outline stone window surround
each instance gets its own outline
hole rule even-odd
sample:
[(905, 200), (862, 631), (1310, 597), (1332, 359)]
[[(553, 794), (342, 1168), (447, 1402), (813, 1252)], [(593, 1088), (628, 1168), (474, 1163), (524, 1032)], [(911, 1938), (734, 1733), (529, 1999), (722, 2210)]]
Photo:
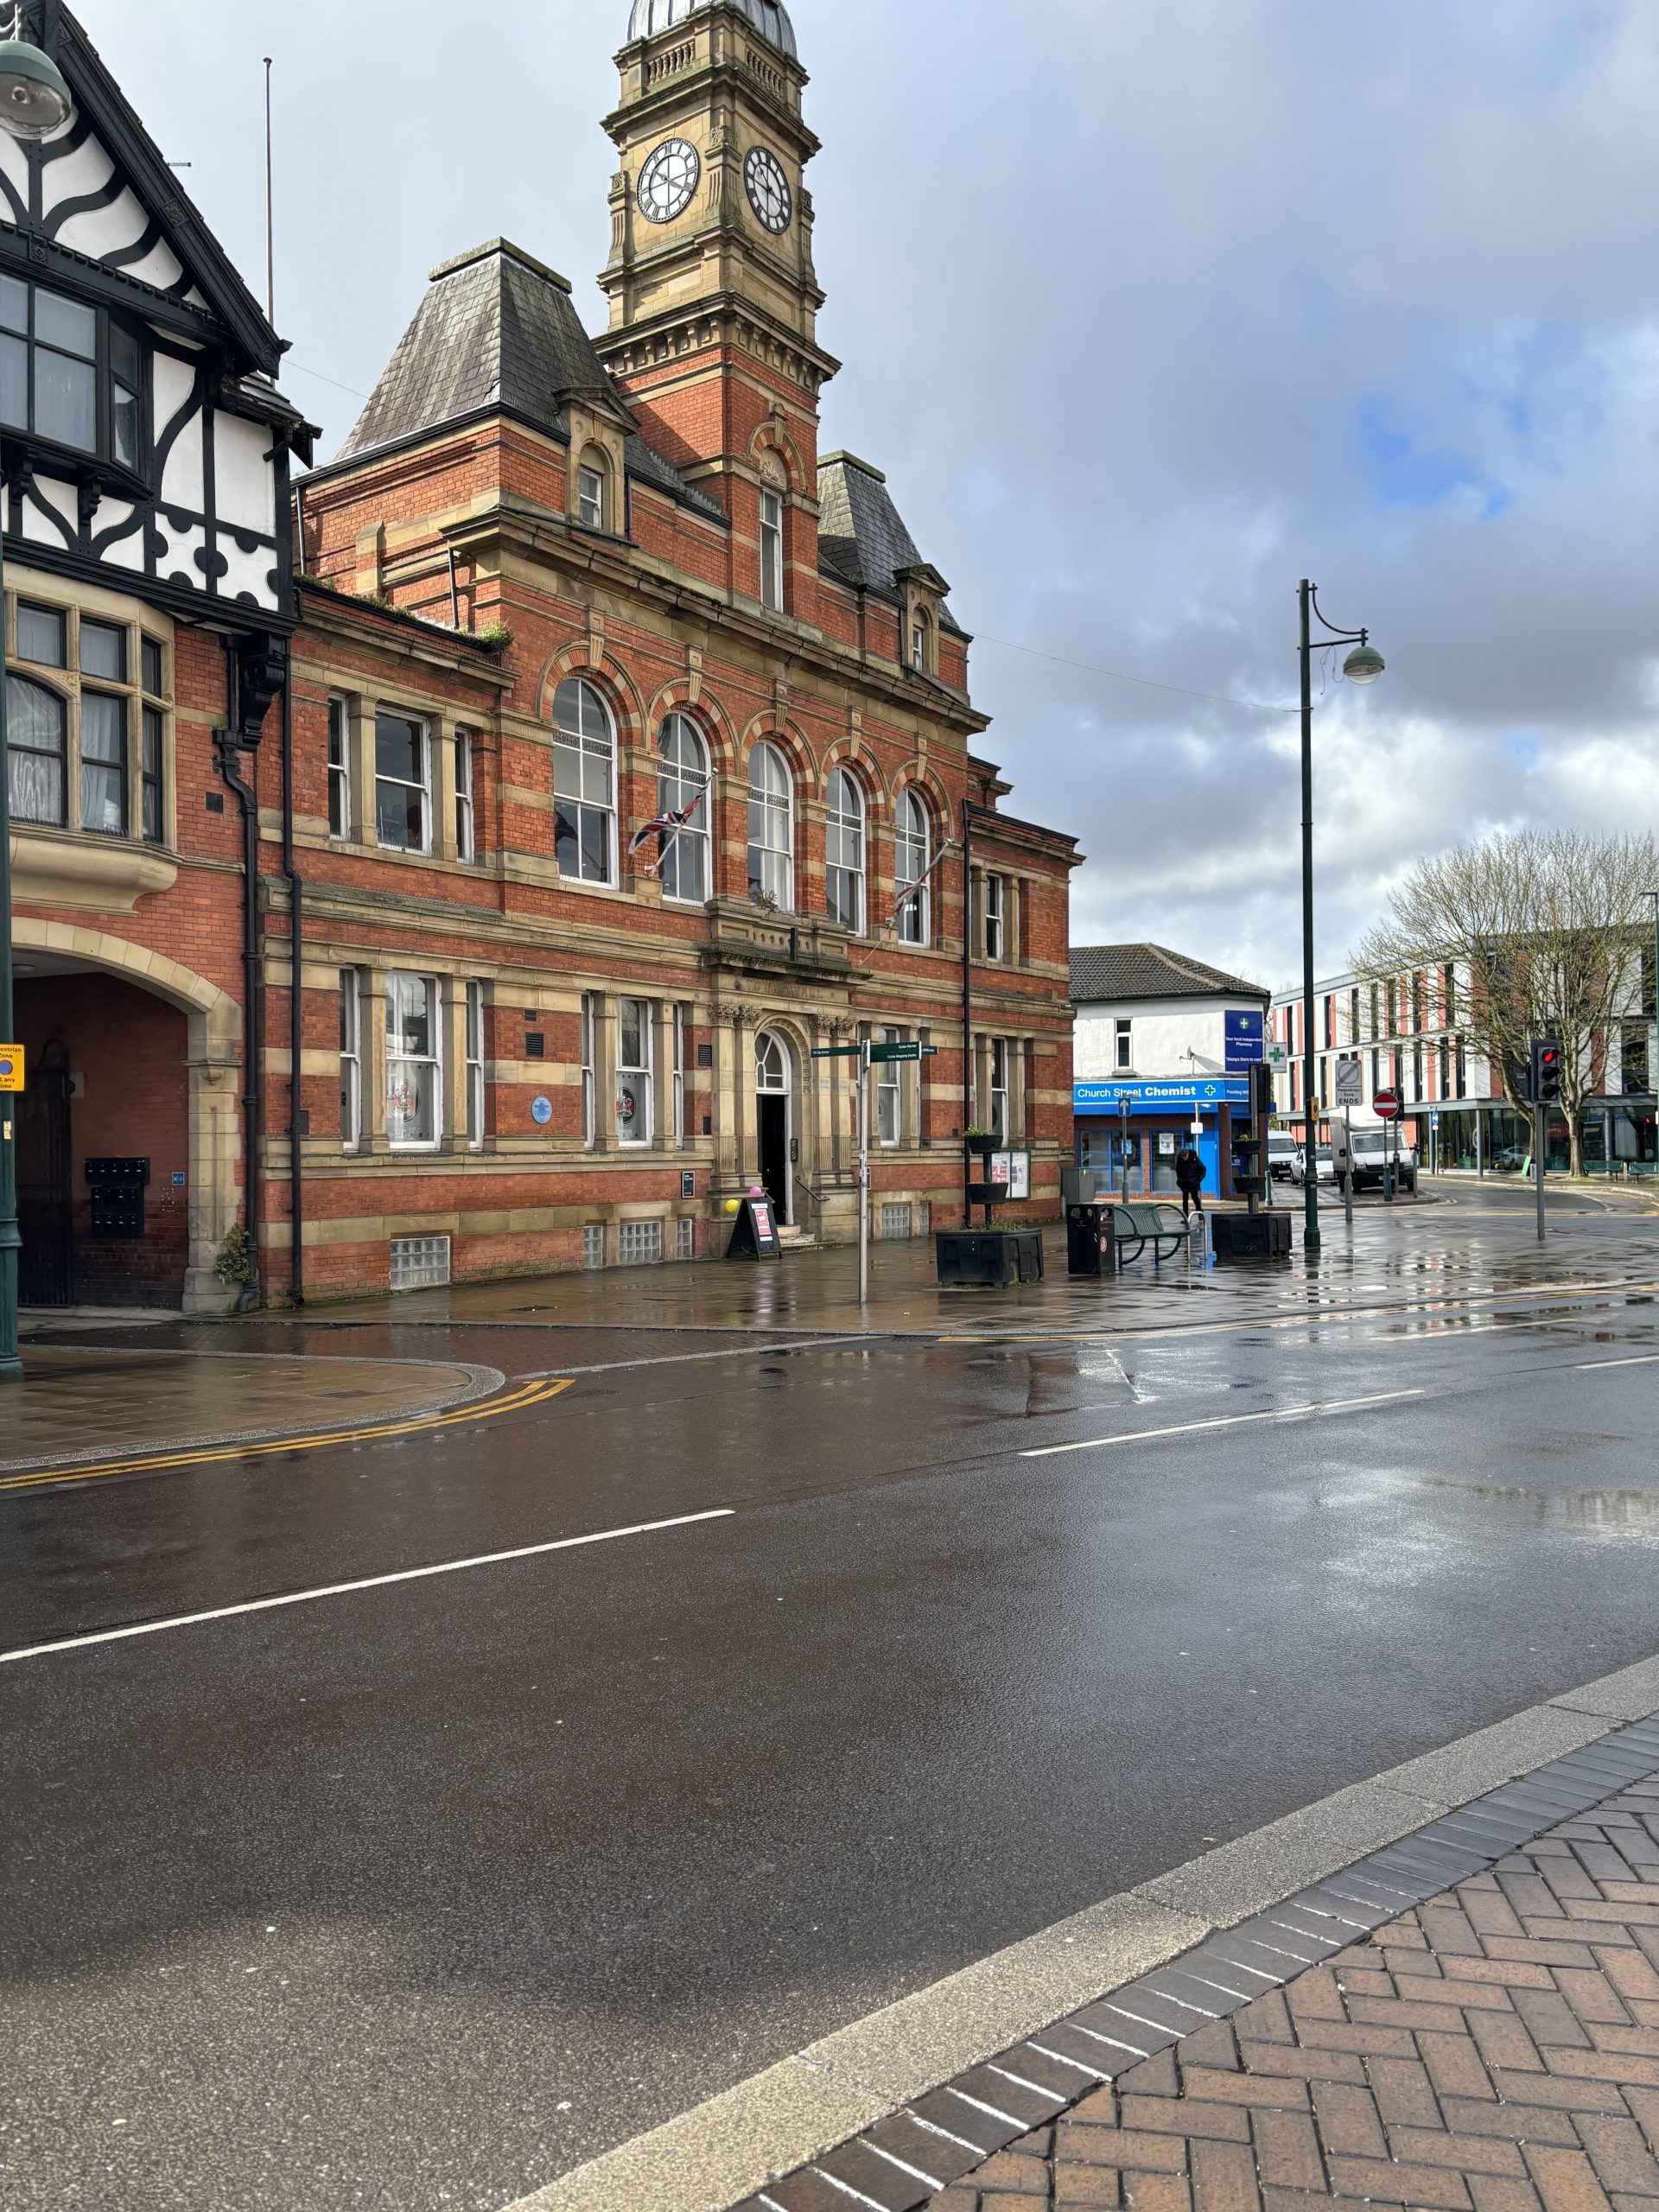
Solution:
[[(437, 861), (471, 866), (481, 857), (476, 768), (482, 752), (477, 713), (435, 711), (431, 698), (394, 686), (380, 687), (371, 694), (331, 684), (327, 696), (345, 706), (347, 733), (346, 761), (350, 816), (345, 837), (327, 837), (334, 849), (373, 852), (385, 861), (421, 867)], [(376, 827), (376, 719), (382, 710), (423, 724), (427, 734), (431, 832), (427, 850), (416, 851), (380, 845)], [(470, 861), (461, 854), (458, 835), (457, 773), (458, 738), (471, 740), (474, 776), (474, 855)], [(321, 826), (327, 833), (326, 812)]]
[[(487, 1132), (489, 1093), (496, 1071), (487, 1051), (488, 1021), (497, 993), (493, 981), (460, 963), (445, 964), (424, 949), (416, 963), (389, 951), (373, 960), (341, 961), (339, 974), (354, 973), (358, 978), (359, 1135), (357, 1144), (347, 1147), (337, 1132), (333, 1141), (340, 1159), (353, 1165), (441, 1156), (476, 1157), (494, 1151), (494, 1140), (486, 1134), (476, 1143), (468, 1135), (467, 994), (470, 986), (481, 984), (486, 1047), (483, 1065)], [(435, 1143), (392, 1144), (388, 1134), (386, 1001), (387, 979), (391, 974), (415, 975), (436, 983), (439, 1132)]]

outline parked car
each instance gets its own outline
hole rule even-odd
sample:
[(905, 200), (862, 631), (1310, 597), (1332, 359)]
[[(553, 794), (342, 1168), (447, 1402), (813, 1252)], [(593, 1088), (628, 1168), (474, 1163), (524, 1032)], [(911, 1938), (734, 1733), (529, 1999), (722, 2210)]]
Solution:
[(1272, 1180), (1287, 1181), (1292, 1179), (1294, 1164), (1300, 1150), (1295, 1138), (1287, 1133), (1271, 1132), (1268, 1138), (1268, 1172)]
[[(1315, 1152), (1315, 1175), (1317, 1183), (1334, 1183), (1336, 1177), (1333, 1150), (1330, 1146), (1318, 1146)], [(1306, 1179), (1306, 1168), (1305, 1147), (1297, 1147), (1290, 1170), (1290, 1179), (1296, 1186), (1304, 1186)]]
[[(1355, 1191), (1384, 1188), (1392, 1140), (1383, 1128), (1354, 1130), (1351, 1138)], [(1417, 1187), (1417, 1167), (1414, 1154), (1402, 1148), (1397, 1155), (1395, 1190), (1414, 1193)]]

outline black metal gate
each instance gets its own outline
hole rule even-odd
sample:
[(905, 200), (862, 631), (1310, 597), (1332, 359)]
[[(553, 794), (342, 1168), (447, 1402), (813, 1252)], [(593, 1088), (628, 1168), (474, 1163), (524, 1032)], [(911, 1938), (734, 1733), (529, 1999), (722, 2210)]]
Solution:
[(17, 1139), (18, 1212), (21, 1237), (20, 1297), (23, 1305), (67, 1306), (73, 1303), (73, 1195), (70, 1122), (72, 1080), (67, 1049), (55, 1039), (46, 1046), (28, 1076), (27, 1087), (19, 1102)]

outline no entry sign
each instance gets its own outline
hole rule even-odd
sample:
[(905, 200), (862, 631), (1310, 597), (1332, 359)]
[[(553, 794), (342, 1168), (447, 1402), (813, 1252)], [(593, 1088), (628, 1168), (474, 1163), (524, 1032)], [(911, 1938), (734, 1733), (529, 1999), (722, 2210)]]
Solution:
[(1379, 1117), (1387, 1122), (1400, 1119), (1402, 1112), (1402, 1102), (1398, 1093), (1390, 1089), (1377, 1091), (1373, 1103), (1375, 1109)]

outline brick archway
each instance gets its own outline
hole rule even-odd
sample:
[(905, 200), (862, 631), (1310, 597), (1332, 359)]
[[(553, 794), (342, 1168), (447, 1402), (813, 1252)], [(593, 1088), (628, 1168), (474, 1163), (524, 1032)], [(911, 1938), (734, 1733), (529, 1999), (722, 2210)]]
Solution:
[(217, 985), (156, 952), (99, 930), (18, 915), (14, 920), (14, 942), (17, 953), (39, 952), (71, 969), (119, 980), (184, 1014), (188, 1128), (188, 1258), (182, 1281), (182, 1308), (186, 1313), (217, 1313), (228, 1310), (237, 1294), (214, 1276), (214, 1262), (241, 1210), (239, 1077), (242, 1015), (238, 1003)]

